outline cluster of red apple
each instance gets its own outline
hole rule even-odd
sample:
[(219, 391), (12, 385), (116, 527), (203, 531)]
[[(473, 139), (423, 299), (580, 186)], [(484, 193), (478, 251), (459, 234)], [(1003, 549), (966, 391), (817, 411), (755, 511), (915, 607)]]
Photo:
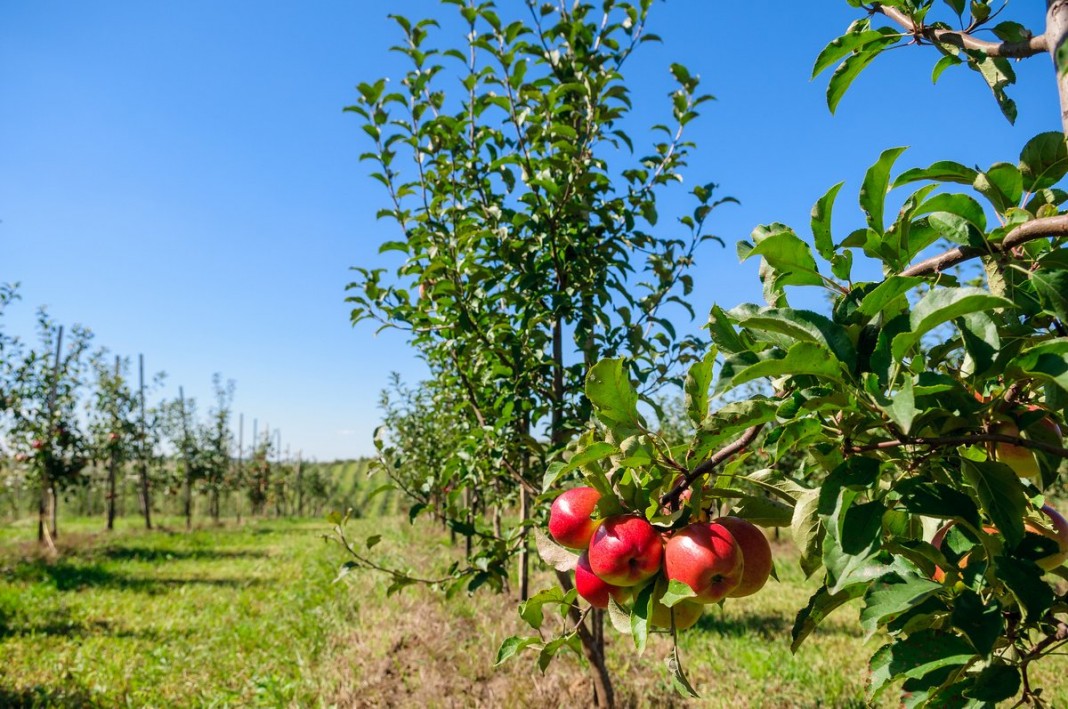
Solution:
[[(623, 605), (636, 590), (655, 582), (650, 624), (658, 627), (671, 628), (673, 610), (675, 628), (684, 629), (696, 623), (706, 604), (717, 603), (725, 598), (747, 596), (761, 589), (772, 572), (772, 558), (770, 546), (762, 531), (750, 522), (736, 517), (722, 517), (708, 522), (695, 522), (672, 532), (661, 532), (644, 518), (635, 514), (624, 514), (597, 519), (595, 515), (600, 494), (591, 487), (579, 487), (566, 490), (552, 504), (549, 520), (549, 533), (560, 545), (580, 552), (575, 571), (575, 587), (579, 595), (596, 608), (607, 608), (610, 598)], [(668, 608), (660, 600), (673, 580), (685, 583), (695, 594)]]

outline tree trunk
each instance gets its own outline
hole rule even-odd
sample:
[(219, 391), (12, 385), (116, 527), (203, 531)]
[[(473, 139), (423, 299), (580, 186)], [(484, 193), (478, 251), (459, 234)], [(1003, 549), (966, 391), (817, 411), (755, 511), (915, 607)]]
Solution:
[(113, 531), (116, 508), (116, 490), (117, 462), (115, 454), (113, 452), (110, 457), (108, 469), (108, 478), (106, 502), (107, 518), (107, 530)]
[(51, 537), (54, 540), (58, 538), (57, 517), (58, 500), (56, 487), (53, 481), (50, 486), (50, 492), (49, 496), (50, 500), (50, 515)]
[[(583, 653), (589, 663), (591, 684), (593, 688), (593, 697), (592, 706), (610, 709), (614, 706), (614, 692), (605, 661), (603, 635), (603, 612), (595, 609), (588, 617), (592, 625), (592, 629), (584, 622), (578, 623), (581, 614), (577, 605), (573, 604), (568, 610), (569, 617), (576, 626), (582, 646)], [(556, 571), (557, 578), (562, 588), (567, 592), (574, 586), (567, 572)]]
[(1045, 33), (1048, 50), (1053, 60), (1057, 82), (1062, 123), (1062, 131), (1068, 136), (1068, 60), (1063, 59), (1058, 63), (1058, 52), (1068, 41), (1068, 0), (1047, 0), (1046, 28)]

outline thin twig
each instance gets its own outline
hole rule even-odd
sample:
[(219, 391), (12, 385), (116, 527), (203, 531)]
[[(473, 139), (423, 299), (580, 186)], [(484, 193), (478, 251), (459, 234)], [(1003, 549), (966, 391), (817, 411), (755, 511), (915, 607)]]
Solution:
[(848, 446), (845, 451), (852, 454), (889, 449), (910, 445), (929, 446), (953, 446), (978, 442), (986, 442), (1005, 443), (1040, 450), (1062, 458), (1068, 458), (1068, 449), (1040, 441), (1025, 439), (1017, 436), (995, 433), (974, 433), (965, 435), (933, 437), (908, 437), (901, 439), (880, 441), (875, 443), (858, 446)]

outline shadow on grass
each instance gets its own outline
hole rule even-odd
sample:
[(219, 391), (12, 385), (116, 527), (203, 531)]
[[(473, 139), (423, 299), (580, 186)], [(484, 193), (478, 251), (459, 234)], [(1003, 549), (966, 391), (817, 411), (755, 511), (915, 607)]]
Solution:
[(41, 560), (20, 562), (4, 573), (5, 580), (17, 583), (51, 583), (60, 592), (73, 591), (89, 587), (125, 590), (152, 594), (165, 592), (177, 586), (190, 585), (204, 585), (239, 588), (264, 584), (266, 580), (259, 578), (248, 578), (150, 577), (134, 576), (110, 571), (100, 564), (72, 563), (61, 561), (52, 563)]
[(85, 708), (92, 708), (117, 705), (113, 699), (109, 702), (78, 685), (57, 687), (37, 685), (18, 689), (5, 686), (0, 680), (0, 707), (15, 709), (62, 708), (72, 707)]
[[(724, 617), (720, 612), (705, 612), (693, 628), (730, 637), (758, 636), (769, 639), (780, 638), (791, 633), (793, 620), (784, 616), (768, 614), (747, 614), (739, 616)], [(853, 637), (862, 637), (861, 629), (845, 626), (828, 624), (820, 627), (817, 633), (845, 635)]]
[(208, 549), (172, 550), (138, 547), (107, 547), (100, 551), (100, 555), (110, 560), (123, 561), (155, 562), (193, 560), (223, 560), (265, 558), (269, 556), (268, 552), (249, 550), (228, 550)]
[[(44, 636), (74, 638), (86, 638), (96, 636), (105, 636), (110, 638), (144, 640), (160, 643), (165, 643), (181, 636), (191, 635), (191, 630), (179, 630), (171, 629), (165, 632), (155, 628), (131, 629), (117, 625), (107, 620), (93, 620), (83, 623), (64, 618), (60, 617), (47, 622), (32, 622), (26, 623), (0, 615), (0, 639), (19, 636)], [(0, 690), (0, 707), (6, 707), (2, 700), (2, 690)]]
[(764, 614), (746, 615), (738, 617), (724, 617), (721, 613), (713, 611), (703, 614), (694, 627), (703, 631), (733, 637), (740, 637), (756, 635), (767, 638), (780, 637), (785, 633), (789, 633), (792, 623), (782, 616)]

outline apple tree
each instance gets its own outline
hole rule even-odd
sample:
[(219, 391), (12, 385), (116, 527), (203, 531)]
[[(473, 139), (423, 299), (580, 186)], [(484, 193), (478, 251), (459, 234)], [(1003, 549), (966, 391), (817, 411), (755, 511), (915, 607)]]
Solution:
[(87, 352), (93, 333), (77, 324), (68, 331), (67, 340), (63, 342), (63, 330), (42, 308), (38, 313), (39, 346), (35, 349), (12, 347), (5, 395), (11, 421), (8, 427), (9, 442), (19, 458), (27, 461), (31, 478), (37, 482), (40, 496), (38, 536), (41, 542), (50, 541), (57, 535), (56, 514), (59, 494), (66, 489), (87, 483), (82, 473), (88, 463), (90, 454), (78, 414), (79, 398), (86, 384)]
[[(505, 587), (512, 558), (519, 556), (519, 596), (525, 598), (530, 499), (542, 492), (537, 482), (546, 464), (560, 456), (592, 412), (582, 384), (590, 367), (600, 358), (624, 356), (647, 401), (704, 345), (676, 330), (675, 321), (687, 316), (692, 266), (699, 246), (710, 238), (704, 223), (719, 202), (710, 183), (691, 188), (696, 207), (669, 226), (660, 220), (657, 198), (678, 183), (692, 147), (684, 131), (708, 96), (700, 92), (698, 78), (677, 63), (664, 72), (672, 88), (662, 111), (666, 119), (637, 140), (628, 133), (632, 97), (622, 70), (642, 44), (658, 39), (645, 28), (652, 2), (522, 2), (499, 8), (491, 2), (443, 0), (456, 14), (445, 21), (462, 40), (438, 45), (439, 21), (394, 17), (404, 39), (395, 49), (410, 66), (399, 82), (371, 81), (359, 84), (359, 101), (352, 107), (373, 147), (363, 157), (375, 165), (373, 177), (385, 186), (390, 203), (378, 216), (397, 223), (400, 235), (379, 247), (394, 267), (360, 267), (350, 289), (354, 323), (369, 321), (404, 331), (434, 379), (433, 416), (455, 418), (455, 439), (437, 489), (448, 487), (447, 524), (473, 542), (467, 563), (451, 568), (439, 582), (452, 591)], [(573, 645), (593, 664), (597, 701), (611, 704), (611, 687), (604, 669), (600, 612), (585, 619), (571, 608), (580, 637)], [(519, 523), (499, 530), (478, 509), (517, 507)], [(355, 567), (381, 568), (343, 538)], [(417, 580), (400, 569), (393, 569), (396, 589)], [(429, 508), (418, 496), (411, 509), (413, 518)]]
[[(1025, 28), (986, 0), (897, 0), (869, 5), (847, 0), (864, 14), (817, 56), (814, 74), (833, 68), (826, 95), (832, 112), (859, 73), (883, 52), (901, 45), (930, 45), (939, 52), (934, 77), (958, 65), (975, 71), (990, 87), (1000, 111), (1012, 122), (1017, 110), (1008, 93), (1016, 75), (1009, 60), (1050, 55), (1065, 126), (1023, 140), (1005, 160), (983, 168), (949, 160), (900, 169), (904, 148), (885, 148), (863, 176), (857, 196), (864, 226), (845, 234), (831, 226), (842, 183), (816, 198), (806, 237), (780, 223), (760, 225), (737, 247), (741, 260), (758, 259), (765, 303), (711, 308), (708, 325), (714, 346), (690, 371), (685, 384), (687, 410), (698, 431), (688, 442), (671, 444), (643, 419), (626, 359), (605, 358), (592, 367), (584, 386), (597, 418), (566, 465), (547, 469), (545, 488), (559, 487), (559, 475), (576, 469), (601, 495), (590, 517), (642, 519), (670, 537), (708, 516), (730, 514), (792, 529), (804, 571), (823, 581), (793, 624), (792, 647), (796, 652), (829, 614), (844, 607), (859, 609), (859, 624), (882, 643), (870, 660), (869, 699), (897, 687), (905, 706), (987, 706), (1014, 699), (1020, 704), (1046, 705), (1029, 668), (1068, 644), (1068, 526), (1047, 493), (1068, 469), (1063, 433), (1068, 409), (1068, 194), (1058, 186), (1068, 172), (1068, 49), (1068, 2), (1049, 1), (1045, 28)], [(703, 591), (672, 579), (668, 569), (610, 603), (618, 626), (644, 647), (657, 601), (676, 609)], [(799, 289), (818, 289), (830, 302), (824, 312), (792, 307), (788, 298)], [(668, 659), (681, 692), (693, 693), (680, 667), (677, 648)], [(501, 655), (544, 642), (537, 637), (509, 639)], [(565, 568), (577, 563), (556, 547), (548, 555)], [(747, 471), (745, 462), (759, 459), (758, 449), (769, 457), (761, 469)], [(756, 381), (765, 384), (765, 393), (736, 394)], [(855, 275), (879, 272), (873, 281)]]

